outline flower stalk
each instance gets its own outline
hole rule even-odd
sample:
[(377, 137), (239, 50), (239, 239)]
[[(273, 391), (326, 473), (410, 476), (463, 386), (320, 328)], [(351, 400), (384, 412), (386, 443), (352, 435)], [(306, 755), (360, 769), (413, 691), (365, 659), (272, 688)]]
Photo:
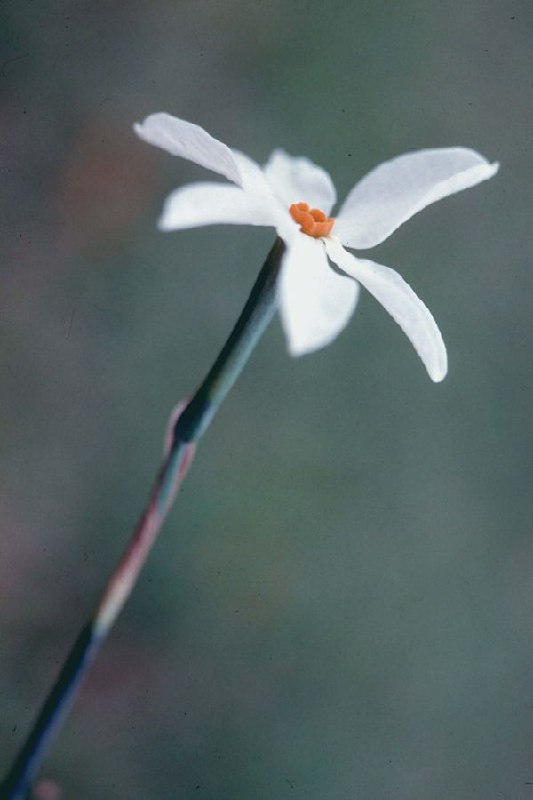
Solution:
[(285, 245), (278, 236), (269, 253), (240, 316), (226, 343), (203, 382), (173, 423), (165, 455), (146, 508), (118, 565), (109, 579), (94, 613), (79, 634), (25, 742), (0, 788), (0, 800), (21, 800), (30, 796), (32, 784), (53, 738), (69, 711), (82, 681), (134, 587), (139, 574), (157, 537), (194, 455), (196, 443), (206, 430), (240, 373), (276, 310), (276, 286)]

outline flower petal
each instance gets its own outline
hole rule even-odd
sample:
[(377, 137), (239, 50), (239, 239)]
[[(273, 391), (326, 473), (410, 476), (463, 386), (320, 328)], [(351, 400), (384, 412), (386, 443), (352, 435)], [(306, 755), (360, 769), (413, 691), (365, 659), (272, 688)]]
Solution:
[(266, 196), (249, 193), (237, 187), (218, 183), (193, 183), (176, 190), (167, 197), (158, 225), (161, 230), (178, 230), (212, 224), (244, 224), (276, 227), (284, 213), (275, 200)]
[(301, 233), (297, 233), (288, 241), (278, 285), (278, 301), (282, 323), (287, 339), (290, 354), (296, 356), (311, 352), (330, 343), (346, 325), (352, 314), (358, 298), (359, 288), (355, 281), (335, 273), (328, 263), (323, 242)]
[(326, 246), (328, 254), (338, 267), (361, 283), (383, 306), (400, 326), (411, 342), (424, 364), (431, 379), (437, 383), (445, 377), (447, 370), (447, 355), (441, 334), (432, 315), (425, 305), (398, 273), (394, 270), (369, 260), (358, 259), (336, 242), (328, 239)]
[(370, 172), (352, 189), (337, 216), (335, 234), (348, 247), (367, 249), (381, 243), (397, 228), (424, 207), (446, 196), (470, 187), (493, 176), (500, 166), (496, 163), (491, 164), (473, 149), (458, 148), (427, 149), (403, 155), (382, 164)]
[(249, 157), (232, 147), (231, 152), (239, 170), (241, 178), (241, 186), (247, 191), (259, 194), (265, 194), (270, 196), (274, 196), (272, 189), (264, 174), (263, 169), (254, 161)]
[(264, 173), (275, 193), (285, 207), (298, 202), (306, 202), (312, 207), (317, 207), (328, 216), (336, 199), (336, 193), (335, 188), (328, 173), (305, 157), (292, 157), (282, 150), (278, 149), (273, 152), (264, 168)]
[(235, 159), (229, 147), (214, 138), (199, 126), (165, 113), (157, 113), (149, 116), (141, 123), (135, 123), (133, 127), (138, 136), (145, 141), (161, 148), (173, 155), (182, 157), (208, 169), (223, 175), (231, 181), (242, 186), (242, 177)]

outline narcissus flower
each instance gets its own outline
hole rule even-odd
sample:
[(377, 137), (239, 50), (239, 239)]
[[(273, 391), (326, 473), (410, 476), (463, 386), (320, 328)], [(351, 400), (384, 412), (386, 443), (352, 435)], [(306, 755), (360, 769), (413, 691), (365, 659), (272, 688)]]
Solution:
[(222, 175), (235, 185), (212, 182), (194, 183), (174, 191), (166, 200), (158, 226), (165, 231), (222, 223), (273, 226), (286, 244), (278, 286), (278, 304), (290, 354), (299, 355), (313, 351), (331, 342), (346, 325), (356, 307), (360, 283), (383, 305), (410, 339), (433, 381), (443, 380), (447, 370), (447, 355), (440, 331), (426, 306), (396, 271), (372, 261), (356, 257), (344, 248), (367, 249), (383, 242), (397, 228), (424, 207), (446, 196), (470, 187), (493, 176), (499, 168), (474, 150), (460, 147), (422, 150), (406, 154), (381, 164), (364, 177), (350, 192), (334, 218), (329, 216), (336, 201), (335, 188), (327, 172), (306, 158), (290, 156), (280, 149), (274, 151), (264, 167), (212, 137), (200, 127), (164, 113), (156, 113), (133, 127), (136, 133), (146, 141)]

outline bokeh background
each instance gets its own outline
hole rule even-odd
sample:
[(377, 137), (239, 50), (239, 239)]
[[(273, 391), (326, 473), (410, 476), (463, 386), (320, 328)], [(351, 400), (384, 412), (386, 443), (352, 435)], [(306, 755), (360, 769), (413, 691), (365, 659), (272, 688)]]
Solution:
[(162, 235), (154, 225), (167, 191), (208, 173), (135, 140), (131, 123), (161, 109), (201, 124), (214, 135), (263, 162), (276, 145), (310, 157), (330, 170), (341, 196), (373, 165), (412, 148), (469, 145), (503, 166), (493, 181), (429, 207), (372, 254), (400, 271), (433, 310), (449, 349), (451, 368), (445, 383), (433, 386), (403, 334), (371, 297), (363, 292), (357, 314), (333, 346), (297, 361), (287, 357), (279, 322), (274, 322), (200, 448), (190, 475), (133, 597), (94, 669), (42, 772), (78, 800), (210, 799), (519, 800), (532, 797), (531, 545), (532, 259), (533, 8), (530, 0), (282, 1), (207, 0), (111, 2), (11, 0), (0, 5), (1, 324), (0, 767), (6, 768), (136, 521), (160, 459), (163, 433), (171, 407), (199, 383), (233, 324), (273, 238), (271, 230), (222, 227)]

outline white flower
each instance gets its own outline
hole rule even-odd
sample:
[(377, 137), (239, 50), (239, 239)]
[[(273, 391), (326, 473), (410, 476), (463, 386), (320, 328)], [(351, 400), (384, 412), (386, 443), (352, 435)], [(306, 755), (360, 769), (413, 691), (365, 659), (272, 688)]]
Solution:
[(357, 258), (343, 247), (367, 249), (381, 243), (397, 228), (424, 207), (442, 198), (492, 177), (499, 169), (474, 150), (459, 147), (421, 150), (400, 156), (375, 168), (352, 189), (334, 219), (328, 217), (336, 200), (336, 192), (328, 173), (307, 159), (291, 157), (282, 150), (275, 150), (263, 168), (241, 153), (216, 140), (200, 127), (164, 113), (156, 113), (133, 127), (143, 140), (227, 177), (234, 185), (209, 182), (195, 183), (176, 190), (167, 198), (159, 225), (164, 231), (221, 223), (273, 226), (286, 244), (278, 286), (278, 304), (290, 354), (298, 355), (313, 351), (331, 342), (346, 325), (356, 306), (360, 283), (384, 306), (410, 339), (433, 381), (443, 380), (447, 370), (447, 356), (441, 334), (429, 310), (396, 271), (366, 259)]

